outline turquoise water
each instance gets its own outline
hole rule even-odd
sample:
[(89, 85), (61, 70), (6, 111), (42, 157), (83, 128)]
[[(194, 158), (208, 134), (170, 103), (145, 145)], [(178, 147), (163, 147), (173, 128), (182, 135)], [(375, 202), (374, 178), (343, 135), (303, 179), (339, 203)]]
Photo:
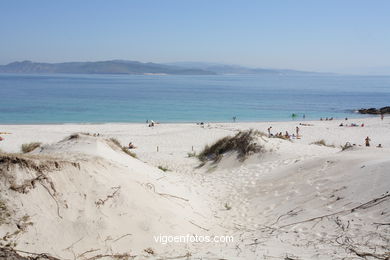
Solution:
[(238, 121), (268, 121), (291, 120), (291, 114), (306, 115), (307, 120), (323, 117), (358, 117), (354, 110), (363, 107), (380, 107), (390, 105), (390, 77), (364, 76), (331, 76), (325, 75), (303, 76), (252, 75), (178, 76), (98, 75), (18, 75), (0, 74), (0, 124), (27, 123), (64, 123), (77, 122), (92, 123), (115, 122), (144, 122), (148, 119), (162, 122), (230, 121), (235, 115)]

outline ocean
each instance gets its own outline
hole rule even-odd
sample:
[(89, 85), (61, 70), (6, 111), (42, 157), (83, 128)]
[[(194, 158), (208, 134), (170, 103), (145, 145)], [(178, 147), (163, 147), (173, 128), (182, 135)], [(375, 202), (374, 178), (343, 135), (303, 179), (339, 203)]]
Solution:
[(361, 117), (354, 110), (361, 108), (390, 106), (390, 76), (352, 76), (330, 75), (303, 75), (297, 76), (275, 75), (224, 75), (202, 76), (144, 75), (38, 75), (0, 74), (0, 124), (68, 123), (144, 122), (150, 120), (161, 122), (230, 122), (234, 115), (238, 121), (277, 121), (290, 120), (293, 113), (302, 120), (304, 114), (307, 120), (317, 120), (321, 117), (343, 118), (348, 117)]

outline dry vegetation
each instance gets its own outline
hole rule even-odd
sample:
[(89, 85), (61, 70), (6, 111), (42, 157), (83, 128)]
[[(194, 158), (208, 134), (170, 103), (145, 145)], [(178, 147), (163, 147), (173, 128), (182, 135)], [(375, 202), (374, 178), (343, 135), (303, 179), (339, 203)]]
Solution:
[(255, 136), (263, 136), (264, 134), (260, 132), (252, 130), (249, 130), (240, 132), (234, 136), (228, 136), (220, 139), (210, 146), (206, 146), (203, 151), (202, 150), (198, 156), (199, 160), (203, 162), (209, 161), (218, 162), (222, 157), (226, 153), (233, 152), (237, 152), (237, 158), (243, 162), (249, 155), (260, 152), (263, 148), (259, 144), (255, 143)]
[(41, 146), (41, 143), (39, 142), (31, 142), (33, 143), (23, 144), (21, 147), (21, 151), (24, 153), (28, 153), (32, 151)]
[(170, 170), (166, 167), (162, 166), (158, 166), (158, 170), (159, 169), (165, 172)]
[(329, 147), (333, 148), (335, 147), (334, 145), (330, 145), (326, 143), (324, 139), (323, 139), (316, 141), (310, 144), (314, 144), (316, 145)]
[(7, 223), (8, 220), (11, 215), (9, 210), (5, 202), (6, 201), (0, 200), (0, 225)]
[(352, 146), (348, 141), (346, 144), (341, 146), (342, 151), (343, 151), (353, 148), (353, 144)]
[(123, 152), (134, 158), (138, 158), (137, 157), (136, 153), (133, 152), (129, 150), (126, 146), (122, 146), (120, 142), (115, 138), (110, 138), (109, 140), (115, 145), (120, 148)]

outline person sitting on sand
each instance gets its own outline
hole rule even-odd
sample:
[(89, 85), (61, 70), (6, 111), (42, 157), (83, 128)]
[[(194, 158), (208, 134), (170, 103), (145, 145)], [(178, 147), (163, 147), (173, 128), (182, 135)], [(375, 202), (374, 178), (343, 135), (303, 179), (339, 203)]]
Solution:
[(3, 141), (4, 139), (4, 138), (0, 136), (0, 141)]
[(341, 127), (345, 125), (343, 124), (342, 122), (339, 126)]
[(289, 133), (287, 132), (289, 131), (286, 131), (285, 136), (285, 138), (289, 139), (290, 137)]
[(368, 147), (370, 146), (370, 143), (371, 139), (367, 136), (365, 140), (365, 146)]
[(136, 148), (132, 143), (131, 141), (128, 146), (128, 149), (135, 149)]
[(361, 125), (361, 127), (364, 127), (365, 126), (363, 122)]
[(377, 148), (383, 148), (381, 144), (378, 144)]

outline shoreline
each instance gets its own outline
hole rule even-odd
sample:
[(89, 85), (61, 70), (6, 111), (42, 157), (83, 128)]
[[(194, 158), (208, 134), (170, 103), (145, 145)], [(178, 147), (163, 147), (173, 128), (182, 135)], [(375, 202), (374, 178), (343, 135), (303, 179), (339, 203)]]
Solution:
[[(193, 124), (197, 124), (201, 122), (205, 124), (230, 124), (230, 123), (234, 124), (261, 123), (279, 123), (300, 122), (298, 121), (307, 122), (312, 122), (333, 121), (344, 120), (344, 118), (339, 118), (333, 117), (333, 120), (328, 120), (312, 119), (314, 120), (308, 119), (303, 119), (301, 118), (292, 120), (270, 121), (243, 121), (237, 120), (236, 122), (230, 121), (185, 121), (171, 122), (157, 121), (157, 124), (162, 124), (166, 125), (167, 124), (171, 125), (176, 124), (180, 125)], [(107, 124), (114, 125), (144, 125), (148, 123), (144, 122), (71, 122), (59, 123), (61, 122), (51, 123), (2, 123), (0, 121), (0, 126), (27, 126), (50, 125), (109, 125)], [(349, 119), (362, 120), (376, 118), (380, 117), (380, 115), (364, 115), (364, 117), (346, 117)]]

